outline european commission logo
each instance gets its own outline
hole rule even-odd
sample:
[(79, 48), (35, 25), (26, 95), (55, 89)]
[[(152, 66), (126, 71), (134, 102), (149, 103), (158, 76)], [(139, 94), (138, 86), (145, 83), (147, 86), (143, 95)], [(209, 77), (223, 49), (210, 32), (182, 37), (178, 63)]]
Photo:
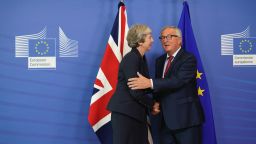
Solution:
[(232, 55), (233, 57), (233, 66), (239, 67), (240, 66), (255, 66), (256, 64), (256, 38), (254, 37), (250, 37), (250, 35), (249, 26), (246, 30), (240, 33), (229, 34), (221, 35), (221, 55)]
[(59, 40), (58, 38), (59, 46), (57, 50), (56, 49), (56, 38), (47, 38), (47, 28), (45, 28), (40, 32), (36, 34), (16, 36), (15, 41), (15, 57), (23, 57), (28, 58), (28, 69), (47, 70), (55, 70), (56, 68), (56, 55), (58, 51), (58, 57), (78, 57), (78, 41), (69, 39), (65, 34), (61, 28), (59, 26)]

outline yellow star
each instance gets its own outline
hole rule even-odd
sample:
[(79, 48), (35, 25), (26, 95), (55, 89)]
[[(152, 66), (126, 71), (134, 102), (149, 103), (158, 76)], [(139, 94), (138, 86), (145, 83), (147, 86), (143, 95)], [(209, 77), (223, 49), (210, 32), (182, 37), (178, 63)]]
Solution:
[(203, 96), (203, 92), (206, 90), (201, 89), (199, 85), (198, 90), (198, 96)]
[(201, 79), (201, 75), (204, 73), (200, 73), (197, 69), (197, 74), (196, 79), (199, 79), (197, 78)]

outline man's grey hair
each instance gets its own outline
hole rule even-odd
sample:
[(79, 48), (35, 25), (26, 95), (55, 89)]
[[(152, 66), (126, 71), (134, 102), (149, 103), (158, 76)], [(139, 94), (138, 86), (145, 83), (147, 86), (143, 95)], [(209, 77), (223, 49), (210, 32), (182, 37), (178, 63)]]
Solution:
[(166, 29), (171, 28), (169, 29), (174, 29), (175, 30), (177, 35), (182, 38), (182, 33), (180, 29), (178, 27), (174, 26), (166, 26), (162, 28), (161, 33), (162, 35), (162, 32)]

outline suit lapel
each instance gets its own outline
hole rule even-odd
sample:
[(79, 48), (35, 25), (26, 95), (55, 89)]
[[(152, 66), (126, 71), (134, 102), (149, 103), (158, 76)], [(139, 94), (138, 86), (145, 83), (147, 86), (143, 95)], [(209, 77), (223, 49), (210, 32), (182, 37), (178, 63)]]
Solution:
[(174, 58), (171, 64), (171, 66), (167, 72), (166, 77), (170, 76), (170, 75), (173, 71), (175, 66), (180, 60), (181, 57), (184, 52), (185, 51), (181, 48), (177, 54)]

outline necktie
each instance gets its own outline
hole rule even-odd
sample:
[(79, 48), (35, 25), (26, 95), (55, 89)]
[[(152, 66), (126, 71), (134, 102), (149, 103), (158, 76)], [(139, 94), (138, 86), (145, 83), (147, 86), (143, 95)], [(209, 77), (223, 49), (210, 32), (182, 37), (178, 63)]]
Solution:
[(165, 76), (167, 72), (171, 65), (171, 62), (173, 58), (173, 56), (169, 56), (167, 60), (168, 60), (167, 63), (164, 73), (164, 77)]

